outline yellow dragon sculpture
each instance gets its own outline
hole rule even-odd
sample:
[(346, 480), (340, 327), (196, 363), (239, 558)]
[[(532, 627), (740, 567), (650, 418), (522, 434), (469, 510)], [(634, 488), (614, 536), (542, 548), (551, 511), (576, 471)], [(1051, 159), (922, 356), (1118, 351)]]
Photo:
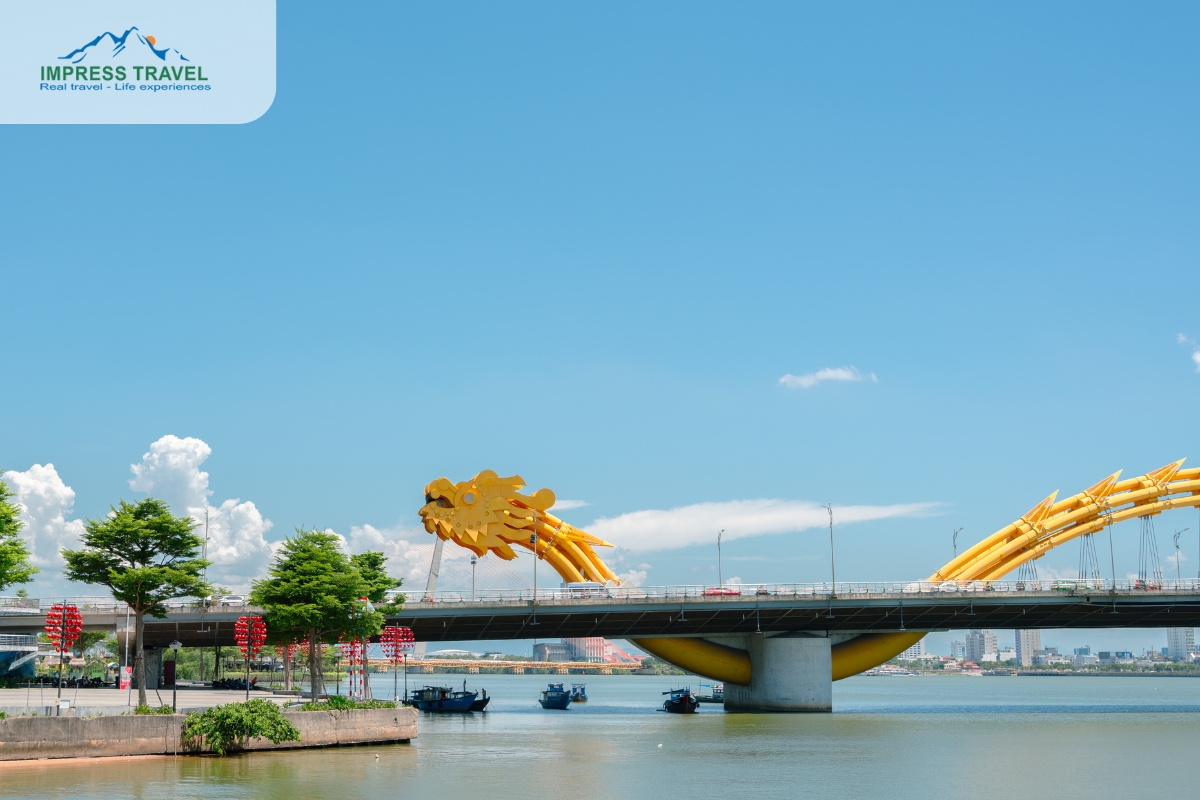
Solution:
[[(442, 477), (426, 486), (426, 505), (419, 511), (427, 531), (482, 555), (491, 552), (508, 561), (516, 557), (515, 544), (548, 561), (567, 582), (621, 583), (592, 548), (612, 546), (548, 513), (556, 498), (549, 488), (527, 495), (518, 491), (526, 485), (520, 476), (503, 478), (487, 469), (470, 480), (456, 484)], [(1123, 520), (1159, 514), (1171, 508), (1200, 507), (1200, 468), (1183, 469), (1181, 460), (1134, 478), (1121, 480), (1119, 471), (1081, 492), (1059, 502), (1056, 491), (1017, 520), (965, 551), (926, 579), (930, 581), (985, 581), (998, 579), (1060, 545)], [(634, 639), (636, 646), (696, 674), (740, 685), (750, 684), (751, 666), (748, 653), (701, 639), (679, 638)], [(832, 678), (837, 681), (884, 663), (920, 640), (925, 634), (919, 631), (861, 635), (832, 645)]]

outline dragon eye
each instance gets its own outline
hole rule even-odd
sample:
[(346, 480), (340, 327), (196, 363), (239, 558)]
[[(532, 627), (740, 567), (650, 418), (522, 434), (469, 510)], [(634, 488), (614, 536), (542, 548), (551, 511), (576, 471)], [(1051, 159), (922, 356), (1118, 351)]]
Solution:
[(476, 498), (474, 492), (466, 492), (463, 497), (464, 502), (469, 504), (473, 504)]

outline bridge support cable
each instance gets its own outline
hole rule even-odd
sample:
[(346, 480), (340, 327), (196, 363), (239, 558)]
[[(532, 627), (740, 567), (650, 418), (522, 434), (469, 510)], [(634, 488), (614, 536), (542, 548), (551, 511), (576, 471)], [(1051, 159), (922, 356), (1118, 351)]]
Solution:
[(1140, 519), (1138, 588), (1162, 588), (1162, 573), (1152, 515), (1144, 515)]
[(1102, 578), (1098, 561), (1098, 557), (1093, 532), (1080, 537), (1079, 561), (1078, 566), (1078, 582), (1098, 588), (1102, 585)]

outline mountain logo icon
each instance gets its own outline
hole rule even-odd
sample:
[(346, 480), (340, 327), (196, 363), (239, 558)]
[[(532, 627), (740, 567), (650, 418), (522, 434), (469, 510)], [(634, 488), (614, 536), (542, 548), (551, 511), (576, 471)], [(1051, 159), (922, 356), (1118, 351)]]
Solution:
[(156, 37), (142, 34), (137, 27), (131, 27), (119, 36), (111, 32), (106, 31), (87, 43), (65, 55), (57, 58), (74, 64), (87, 63), (105, 64), (112, 63), (146, 63), (149, 58), (166, 63), (189, 63), (188, 59), (176, 49), (167, 47), (159, 48)]

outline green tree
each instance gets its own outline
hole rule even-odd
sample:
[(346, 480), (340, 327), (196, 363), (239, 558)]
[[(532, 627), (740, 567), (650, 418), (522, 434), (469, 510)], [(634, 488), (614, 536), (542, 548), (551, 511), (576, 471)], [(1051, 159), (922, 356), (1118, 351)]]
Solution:
[(369, 587), (366, 596), (372, 603), (378, 605), (385, 602), (387, 592), (392, 589), (399, 588), (402, 584), (402, 580), (389, 576), (385, 570), (386, 557), (382, 552), (368, 551), (367, 552), (350, 556), (351, 562), (358, 570)]
[(335, 642), (342, 634), (353, 633), (370, 637), (380, 632), (384, 617), (380, 612), (368, 613), (360, 599), (378, 589), (362, 573), (357, 563), (343, 553), (338, 537), (316, 529), (306, 530), (297, 528), (295, 536), (286, 539), (268, 570), (268, 578), (254, 582), (250, 597), (252, 604), (265, 608), (268, 629), (277, 641), (285, 641), (294, 636), (307, 642), (311, 695), (314, 700), (324, 693), (321, 642)]
[(165, 602), (173, 598), (206, 596), (208, 588), (200, 574), (208, 562), (198, 557), (203, 541), (192, 532), (195, 524), (190, 517), (176, 518), (164, 501), (148, 498), (133, 505), (123, 500), (104, 518), (87, 521), (81, 549), (62, 551), (66, 564), (65, 576), (71, 581), (107, 586), (116, 599), (129, 605), (135, 617), (135, 672), (138, 683), (138, 705), (146, 705), (146, 681), (143, 645), (144, 615), (166, 618)]
[(29, 582), (34, 574), (40, 571), (29, 563), (29, 551), (24, 541), (19, 535), (24, 524), (19, 518), (19, 510), (15, 504), (8, 502), (13, 496), (6, 483), (0, 480), (0, 591), (14, 584)]

